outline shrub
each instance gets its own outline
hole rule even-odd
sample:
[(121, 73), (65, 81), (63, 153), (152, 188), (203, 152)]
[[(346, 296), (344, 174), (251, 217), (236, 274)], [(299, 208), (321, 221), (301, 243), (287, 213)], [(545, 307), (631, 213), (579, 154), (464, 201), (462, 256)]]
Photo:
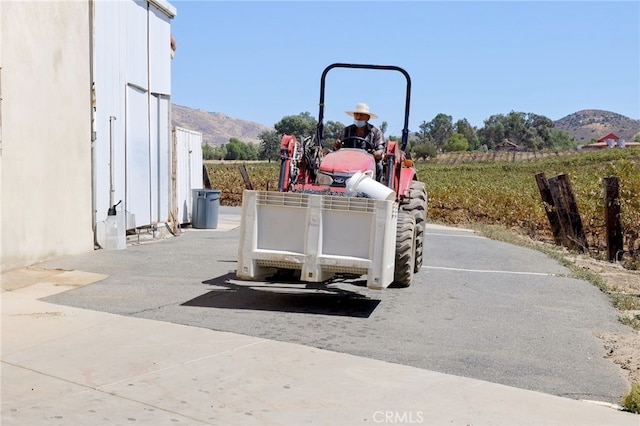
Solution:
[(640, 383), (634, 383), (631, 390), (629, 394), (625, 395), (623, 399), (622, 404), (627, 410), (640, 415)]

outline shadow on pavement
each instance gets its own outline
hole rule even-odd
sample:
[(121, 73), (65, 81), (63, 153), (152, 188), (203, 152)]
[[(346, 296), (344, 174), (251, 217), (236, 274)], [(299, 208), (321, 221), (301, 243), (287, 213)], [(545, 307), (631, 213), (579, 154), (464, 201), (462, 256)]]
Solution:
[[(360, 318), (368, 318), (379, 304), (380, 300), (369, 298), (361, 294), (340, 288), (332, 287), (325, 283), (303, 283), (283, 280), (279, 281), (259, 282), (238, 280), (233, 272), (208, 280), (202, 283), (217, 287), (205, 294), (184, 303), (180, 306), (192, 306), (225, 309), (235, 309), (269, 311), (355, 317)], [(362, 285), (357, 282), (353, 285)]]

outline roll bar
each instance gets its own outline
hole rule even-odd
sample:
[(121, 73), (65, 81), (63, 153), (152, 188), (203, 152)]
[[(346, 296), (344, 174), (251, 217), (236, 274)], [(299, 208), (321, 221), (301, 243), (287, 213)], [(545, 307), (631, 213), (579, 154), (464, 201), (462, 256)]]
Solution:
[(319, 109), (317, 133), (318, 144), (322, 140), (324, 128), (323, 122), (324, 116), (325, 79), (329, 71), (334, 68), (345, 68), (368, 69), (388, 70), (397, 71), (401, 73), (405, 76), (407, 84), (406, 87), (406, 94), (404, 118), (404, 126), (402, 131), (401, 148), (404, 151), (408, 142), (409, 126), (410, 97), (411, 89), (411, 80), (409, 75), (405, 70), (398, 66), (384, 65), (356, 64), (340, 63), (335, 63), (326, 67), (323, 72), (321, 78), (320, 92)]

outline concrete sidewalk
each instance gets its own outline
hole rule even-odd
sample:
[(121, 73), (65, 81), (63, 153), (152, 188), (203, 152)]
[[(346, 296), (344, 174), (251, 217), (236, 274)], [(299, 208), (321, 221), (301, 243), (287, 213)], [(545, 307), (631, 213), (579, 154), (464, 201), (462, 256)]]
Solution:
[[(640, 425), (640, 416), (620, 411), (610, 407), (374, 360), (292, 344), (180, 325), (50, 304), (38, 299), (101, 280), (106, 276), (79, 271), (27, 269), (2, 274), (2, 425), (104, 425), (137, 424), (151, 425), (198, 424), (233, 425), (290, 425), (311, 424), (334, 425), (380, 424), (497, 425)], [(215, 230), (197, 232), (222, 232), (233, 227), (234, 219), (221, 218), (223, 223)]]

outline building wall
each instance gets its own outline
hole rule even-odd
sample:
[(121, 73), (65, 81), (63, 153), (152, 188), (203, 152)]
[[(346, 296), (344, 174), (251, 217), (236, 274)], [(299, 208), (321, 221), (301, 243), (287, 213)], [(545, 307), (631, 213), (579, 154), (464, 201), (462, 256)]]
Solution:
[[(105, 221), (109, 208), (121, 201), (116, 210), (127, 211), (127, 230), (169, 221), (171, 153), (170, 132), (171, 38), (170, 21), (176, 10), (166, 2), (139, 0), (120, 1), (95, 1), (95, 51), (94, 55), (95, 93), (94, 189), (96, 222)], [(113, 164), (110, 158), (113, 152)]]
[(138, 217), (128, 228), (169, 220), (171, 196), (170, 78), (171, 74), (170, 21), (177, 12), (166, 0), (72, 1), (42, 1), (0, 0), (0, 270), (5, 271), (57, 258), (94, 250), (99, 222), (105, 221), (111, 200)]
[(73, 1), (41, 2), (2, 0), (0, 4), (0, 32), (1, 102), (2, 132), (0, 162), (1, 271), (8, 270), (59, 257), (94, 250), (91, 207), (91, 120), (89, 10), (88, 2)]

